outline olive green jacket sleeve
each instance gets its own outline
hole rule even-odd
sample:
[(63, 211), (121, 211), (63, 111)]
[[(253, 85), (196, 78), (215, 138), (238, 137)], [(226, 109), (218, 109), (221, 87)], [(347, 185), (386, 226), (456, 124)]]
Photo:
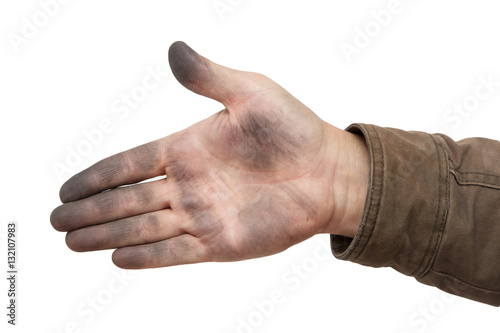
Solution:
[(500, 306), (500, 142), (481, 138), (473, 138), (456, 142), (444, 135), (405, 131), (362, 124), (353, 124), (346, 130), (363, 136), (369, 148), (371, 165), (368, 191), (362, 220), (354, 239), (331, 234), (331, 244), (333, 253), (337, 258), (375, 267), (391, 267), (404, 274), (415, 277), (420, 282), (437, 287), (447, 292), (495, 306)]

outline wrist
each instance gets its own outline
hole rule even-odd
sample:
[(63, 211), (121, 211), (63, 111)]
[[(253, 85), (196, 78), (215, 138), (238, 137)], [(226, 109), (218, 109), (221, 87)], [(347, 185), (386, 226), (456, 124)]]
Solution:
[(354, 238), (362, 219), (368, 187), (370, 161), (368, 149), (365, 140), (361, 136), (341, 130), (329, 124), (326, 123), (329, 146), (333, 148), (329, 154), (331, 158), (332, 172), (329, 197), (331, 202), (329, 216), (324, 232)]

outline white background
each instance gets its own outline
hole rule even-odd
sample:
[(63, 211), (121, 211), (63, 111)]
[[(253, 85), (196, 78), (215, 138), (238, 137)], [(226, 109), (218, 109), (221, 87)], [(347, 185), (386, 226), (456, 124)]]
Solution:
[[(309, 1), (221, 0), (232, 8), (219, 16), (212, 0), (184, 1), (121, 1), (73, 0), (59, 6), (58, 11), (44, 23), (40, 2), (32, 0), (0, 2), (0, 101), (1, 122), (0, 193), (1, 249), (5, 249), (6, 222), (12, 220), (19, 222), (19, 325), (13, 329), (6, 322), (6, 280), (0, 283), (1, 331), (38, 332), (239, 332), (284, 332), (466, 332), (470, 331), (499, 332), (499, 309), (450, 296), (389, 269), (374, 269), (336, 260), (327, 251), (328, 235), (319, 235), (280, 254), (266, 258), (236, 263), (202, 264), (141, 271), (127, 271), (126, 287), (113, 274), (122, 274), (110, 261), (111, 252), (75, 253), (66, 248), (63, 234), (52, 229), (48, 215), (59, 204), (58, 191), (65, 179), (109, 155), (178, 131), (222, 109), (219, 104), (185, 90), (170, 73), (167, 56), (169, 44), (182, 39), (207, 58), (230, 67), (260, 72), (277, 81), (325, 120), (342, 129), (354, 121), (430, 132), (441, 131), (455, 139), (477, 136), (499, 139), (500, 86), (465, 115), (446, 110), (473, 98), (481, 76), (500, 82), (500, 5), (495, 1), (459, 1), (401, 0), (398, 11), (379, 32), (372, 13), (387, 9), (391, 1)], [(85, 139), (83, 132), (97, 128), (104, 118), (109, 118), (115, 127), (69, 172), (59, 178), (53, 168), (54, 162), (65, 163), (68, 147), (73, 149)], [(149, 67), (169, 72), (161, 84), (124, 118), (113, 112), (112, 103), (142, 83)], [(341, 50), (342, 42), (355, 46), (357, 31), (372, 28), (370, 41), (348, 60)], [(39, 30), (15, 48), (12, 35), (23, 36), (24, 18), (31, 22), (37, 17)], [(281, 303), (260, 311), (255, 302), (266, 305), (274, 289), (282, 293)], [(300, 277), (291, 271), (295, 265), (310, 272)], [(89, 299), (96, 297), (100, 311), (90, 308)], [(429, 311), (427, 318), (419, 311)]]

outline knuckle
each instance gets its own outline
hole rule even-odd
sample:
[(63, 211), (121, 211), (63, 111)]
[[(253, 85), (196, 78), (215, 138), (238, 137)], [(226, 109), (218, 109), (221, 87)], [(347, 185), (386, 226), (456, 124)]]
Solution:
[(135, 228), (136, 236), (139, 242), (143, 243), (147, 243), (148, 242), (154, 228), (154, 226), (149, 217), (141, 217), (137, 223)]
[(95, 164), (90, 170), (89, 181), (89, 185), (93, 188), (99, 188), (103, 183), (107, 184), (110, 183), (120, 175), (131, 171), (131, 166), (129, 160), (124, 153), (120, 153), (102, 161)]

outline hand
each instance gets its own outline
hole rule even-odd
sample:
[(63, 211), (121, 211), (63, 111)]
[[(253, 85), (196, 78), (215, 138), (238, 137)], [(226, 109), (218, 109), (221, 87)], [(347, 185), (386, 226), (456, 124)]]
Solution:
[[(363, 140), (355, 135), (340, 130), (322, 121), (310, 110), (272, 80), (259, 74), (233, 70), (213, 63), (199, 55), (182, 42), (176, 42), (170, 47), (169, 60), (174, 76), (188, 89), (221, 102), (225, 109), (182, 131), (102, 160), (68, 180), (61, 188), (60, 197), (63, 204), (52, 212), (51, 223), (58, 231), (67, 231), (66, 242), (71, 249), (79, 252), (117, 248), (112, 257), (115, 264), (123, 268), (149, 268), (210, 261), (234, 261), (270, 255), (281, 251), (318, 233), (335, 233), (353, 237), (361, 217), (366, 193), (368, 173), (368, 154)], [(161, 175), (166, 175), (165, 179), (122, 187)]]

